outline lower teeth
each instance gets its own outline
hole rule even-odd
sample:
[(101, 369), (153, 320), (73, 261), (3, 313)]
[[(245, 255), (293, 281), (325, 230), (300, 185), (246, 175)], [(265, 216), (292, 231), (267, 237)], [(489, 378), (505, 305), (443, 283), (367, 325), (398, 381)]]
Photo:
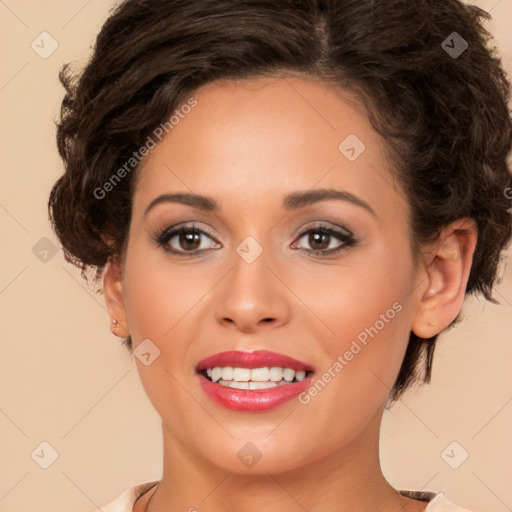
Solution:
[[(295, 378), (293, 381), (289, 382), (283, 379), (277, 382), (271, 381), (262, 382), (248, 381), (235, 381), (231, 380), (227, 381), (221, 379), (215, 382), (215, 383), (223, 386), (238, 389), (247, 389), (251, 390), (262, 389), (268, 389), (284, 385), (291, 384), (298, 382)], [(211, 382), (214, 382), (208, 376), (204, 375), (204, 377)]]
[(289, 384), (285, 381), (275, 382), (268, 381), (266, 382), (256, 382), (250, 381), (246, 382), (230, 381), (226, 381), (220, 380), (216, 383), (223, 386), (238, 389), (247, 389), (251, 390), (260, 389), (266, 389), (273, 388), (278, 386), (282, 383)]

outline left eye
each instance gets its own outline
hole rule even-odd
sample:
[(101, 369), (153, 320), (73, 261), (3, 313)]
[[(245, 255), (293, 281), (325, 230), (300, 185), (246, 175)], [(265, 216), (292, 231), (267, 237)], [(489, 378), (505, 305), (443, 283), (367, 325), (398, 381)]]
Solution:
[(312, 252), (316, 254), (330, 254), (338, 252), (343, 249), (354, 244), (355, 241), (352, 235), (347, 230), (347, 232), (335, 230), (327, 227), (317, 227), (306, 231), (300, 236), (299, 240), (305, 239), (306, 243), (310, 245), (311, 249), (302, 249), (308, 252)]

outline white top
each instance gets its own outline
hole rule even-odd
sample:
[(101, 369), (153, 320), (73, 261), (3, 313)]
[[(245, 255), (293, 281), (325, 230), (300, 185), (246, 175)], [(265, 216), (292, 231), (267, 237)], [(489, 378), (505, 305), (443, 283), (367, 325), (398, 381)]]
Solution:
[[(117, 499), (105, 506), (94, 512), (132, 512), (133, 506), (136, 500), (143, 494), (160, 482), (158, 480), (137, 485), (123, 492)], [(424, 512), (472, 512), (468, 510), (458, 507), (447, 500), (443, 492), (436, 493), (423, 491), (412, 491), (400, 490), (401, 494), (411, 498), (423, 500), (428, 503)]]

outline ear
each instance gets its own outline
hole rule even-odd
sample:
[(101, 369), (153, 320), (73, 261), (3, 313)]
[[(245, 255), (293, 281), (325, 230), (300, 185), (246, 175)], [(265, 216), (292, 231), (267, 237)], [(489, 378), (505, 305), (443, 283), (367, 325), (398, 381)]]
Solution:
[(434, 245), (423, 256), (423, 263), (426, 273), (426, 279), (422, 282), (420, 290), (420, 299), (416, 307), (411, 328), (416, 335), (422, 338), (429, 338), (434, 336), (450, 325), (457, 317), (463, 302), (477, 240), (478, 231), (476, 223), (472, 218), (467, 217), (459, 219), (443, 229)]
[(126, 321), (126, 313), (124, 303), (123, 291), (122, 270), (121, 263), (117, 260), (110, 260), (105, 267), (103, 278), (103, 286), (106, 305), (110, 318), (110, 325), (112, 333), (119, 337), (129, 337), (129, 332)]

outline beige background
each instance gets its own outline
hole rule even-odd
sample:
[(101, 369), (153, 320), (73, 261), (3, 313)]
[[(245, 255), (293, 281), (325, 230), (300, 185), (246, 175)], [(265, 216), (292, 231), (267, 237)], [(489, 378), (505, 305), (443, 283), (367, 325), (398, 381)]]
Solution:
[[(63, 93), (56, 76), (63, 62), (86, 60), (95, 36), (114, 2), (103, 0), (63, 0), (62, 1), (0, 0), (1, 63), (0, 104), (2, 122), (0, 219), (5, 235), (0, 272), (0, 298), (2, 321), (0, 424), (1, 437), (0, 512), (88, 512), (111, 501), (131, 485), (159, 478), (161, 463), (160, 421), (143, 392), (133, 362), (110, 332), (103, 300), (84, 284), (77, 270), (65, 263), (60, 253), (44, 255), (44, 236), (56, 243), (47, 220), (46, 200), (51, 186), (63, 170), (54, 143), (54, 122)], [(431, 387), (409, 393), (385, 415), (382, 438), (383, 467), (388, 478), (398, 488), (444, 490), (451, 501), (484, 512), (512, 511), (512, 382), (510, 368), (512, 361), (512, 258), (509, 250), (509, 267), (496, 293), (500, 306), (471, 299), (465, 308), (465, 322), (440, 339)], [(512, 35), (506, 33), (512, 22), (512, 0), (480, 0), (476, 3), (490, 11), (495, 20), (489, 24), (508, 70), (512, 70)], [(56, 51), (45, 60), (30, 47), (45, 30), (59, 43)], [(452, 441), (458, 442), (448, 460), (458, 462), (465, 449), (470, 457), (457, 469), (452, 469), (441, 456)], [(58, 459), (46, 470), (34, 462), (48, 460), (49, 448), (38, 458), (44, 440), (58, 452)], [(44, 51), (51, 48), (47, 38)]]

